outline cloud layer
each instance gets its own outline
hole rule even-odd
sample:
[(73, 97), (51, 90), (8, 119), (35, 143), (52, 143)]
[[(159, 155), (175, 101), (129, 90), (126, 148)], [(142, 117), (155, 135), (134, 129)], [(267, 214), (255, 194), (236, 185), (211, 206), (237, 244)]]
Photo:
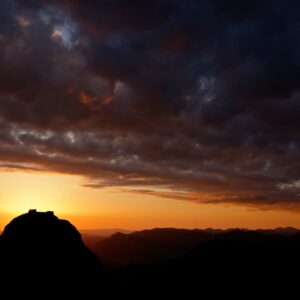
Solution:
[(251, 1), (223, 0), (205, 1), (155, 0), (151, 1), (125, 0), (82, 1), (76, 0), (13, 1), (3, 0), (0, 4), (0, 159), (2, 168), (25, 169), (36, 171), (52, 171), (86, 176), (88, 187), (101, 188), (106, 187), (127, 188), (137, 192), (206, 203), (231, 203), (262, 208), (276, 207), (299, 210), (300, 206), (300, 38), (300, 4), (296, 1), (263, 0)]

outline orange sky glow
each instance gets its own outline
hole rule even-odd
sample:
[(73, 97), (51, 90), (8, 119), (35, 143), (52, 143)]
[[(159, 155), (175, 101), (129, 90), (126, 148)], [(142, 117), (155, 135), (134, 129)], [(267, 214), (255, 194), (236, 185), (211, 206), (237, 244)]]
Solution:
[(216, 4), (212, 1), (193, 1), (188, 5), (183, 1), (106, 1), (2, 1), (0, 5), (0, 230), (14, 217), (31, 209), (54, 211), (57, 216), (70, 220), (80, 229), (116, 228), (135, 229), (162, 227), (201, 228), (249, 228), (300, 227), (300, 121), (299, 51), (295, 43), (298, 39), (299, 17), (289, 5), (279, 3), (267, 10), (259, 5), (234, 3), (234, 5)]
[(79, 176), (74, 176), (48, 173), (6, 172), (2, 171), (0, 175), (1, 188), (0, 193), (1, 200), (0, 207), (0, 230), (14, 217), (25, 212), (29, 209), (34, 208), (42, 211), (53, 210), (59, 217), (69, 219), (78, 229), (119, 228), (136, 230), (145, 228), (164, 227), (195, 228), (205, 228), (209, 227), (220, 228), (238, 227), (257, 228), (271, 228), (279, 226), (289, 226), (300, 227), (300, 219), (298, 213), (282, 211), (251, 209), (234, 205), (208, 204), (200, 204), (182, 200), (168, 199), (153, 195), (143, 195), (127, 191), (121, 191), (114, 188), (95, 189), (84, 187), (85, 179)]

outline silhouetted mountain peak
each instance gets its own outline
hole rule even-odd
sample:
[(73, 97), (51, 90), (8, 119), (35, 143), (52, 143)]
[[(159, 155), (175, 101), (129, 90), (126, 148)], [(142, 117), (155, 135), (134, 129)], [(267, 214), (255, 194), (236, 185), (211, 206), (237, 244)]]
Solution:
[(216, 239), (223, 240), (233, 240), (248, 241), (259, 240), (264, 238), (264, 237), (261, 233), (254, 231), (243, 229), (235, 229), (233, 230), (219, 234), (216, 238)]
[(6, 243), (14, 243), (16, 247), (17, 245), (22, 243), (22, 247), (31, 247), (34, 245), (43, 245), (54, 246), (56, 243), (60, 248), (65, 247), (71, 248), (82, 243), (80, 234), (72, 224), (65, 220), (62, 220), (55, 216), (53, 212), (38, 212), (35, 210), (29, 210), (29, 212), (19, 216), (12, 220), (5, 228), (1, 237), (2, 241)]
[(110, 265), (115, 266), (115, 265), (124, 266), (122, 265), (137, 264), (150, 263), (168, 260), (178, 257), (191, 250), (200, 244), (214, 236), (214, 233), (208, 232), (204, 230), (195, 230), (171, 228), (155, 228), (151, 229), (133, 232), (129, 234), (120, 233), (116, 233), (109, 238), (101, 240), (93, 245), (93, 251), (100, 257)]
[(279, 227), (273, 230), (276, 232), (276, 233), (286, 235), (293, 235), (297, 233), (299, 233), (299, 229), (297, 228), (292, 227), (288, 226), (290, 227)]
[(128, 236), (128, 234), (120, 232), (115, 232), (117, 233), (114, 233), (111, 237), (115, 239), (118, 238), (122, 238)]
[(104, 269), (97, 258), (83, 243), (80, 234), (74, 226), (66, 220), (62, 220), (55, 216), (53, 212), (38, 212), (35, 210), (31, 210), (27, 213), (19, 216), (12, 220), (5, 228), (1, 237), (0, 252), (1, 276), (1, 280), (4, 286), (14, 285), (19, 286), (21, 285), (28, 286), (34, 283), (44, 289), (48, 289), (54, 293), (61, 291), (70, 295), (86, 294), (90, 292), (94, 292), (98, 283), (104, 289), (108, 289), (112, 281), (110, 276)]

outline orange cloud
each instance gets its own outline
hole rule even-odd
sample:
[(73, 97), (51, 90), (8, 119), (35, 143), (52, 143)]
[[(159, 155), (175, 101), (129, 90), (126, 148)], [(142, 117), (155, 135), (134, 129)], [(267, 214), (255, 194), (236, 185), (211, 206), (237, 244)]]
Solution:
[(80, 93), (80, 103), (87, 105), (89, 105), (93, 103), (93, 102), (97, 100), (97, 97), (94, 96), (94, 97), (87, 94), (82, 91)]

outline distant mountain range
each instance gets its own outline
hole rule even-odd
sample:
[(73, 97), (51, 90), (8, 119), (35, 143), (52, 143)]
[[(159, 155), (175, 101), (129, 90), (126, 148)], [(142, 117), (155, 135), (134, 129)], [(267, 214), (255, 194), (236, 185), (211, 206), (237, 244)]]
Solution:
[[(290, 230), (275, 230), (271, 235), (268, 230), (266, 234), (258, 231), (238, 230), (238, 229), (223, 232), (201, 242), (197, 247), (176, 258), (161, 262), (142, 264), (131, 264), (116, 269), (115, 273), (119, 276), (120, 280), (127, 285), (134, 283), (140, 293), (146, 290), (148, 297), (155, 297), (159, 294), (163, 297), (176, 297), (181, 296), (185, 299), (193, 299), (196, 295), (201, 299), (219, 298), (242, 299), (248, 298), (253, 299), (271, 299), (278, 297), (285, 299), (291, 299), (298, 291), (299, 283), (300, 255), (300, 232), (292, 235)], [(172, 254), (172, 247), (168, 248)]]
[(125, 266), (131, 264), (146, 264), (167, 261), (181, 256), (207, 241), (224, 237), (229, 238), (231, 234), (238, 232), (249, 233), (247, 237), (259, 234), (263, 238), (271, 236), (281, 236), (286, 237), (291, 236), (299, 232), (298, 229), (290, 227), (282, 228), (281, 227), (274, 229), (262, 229), (253, 231), (245, 229), (237, 229), (233, 228), (224, 230), (208, 228), (203, 230), (199, 229), (192, 229), (158, 228), (127, 233), (118, 232), (109, 237), (94, 237), (89, 239), (86, 235), (83, 238), (90, 249), (107, 265), (113, 267)]
[(133, 230), (129, 230), (117, 228), (107, 228), (103, 229), (87, 229), (79, 230), (82, 235), (89, 235), (105, 237), (109, 237), (114, 234), (118, 232), (119, 232), (123, 233), (128, 234), (133, 232)]

